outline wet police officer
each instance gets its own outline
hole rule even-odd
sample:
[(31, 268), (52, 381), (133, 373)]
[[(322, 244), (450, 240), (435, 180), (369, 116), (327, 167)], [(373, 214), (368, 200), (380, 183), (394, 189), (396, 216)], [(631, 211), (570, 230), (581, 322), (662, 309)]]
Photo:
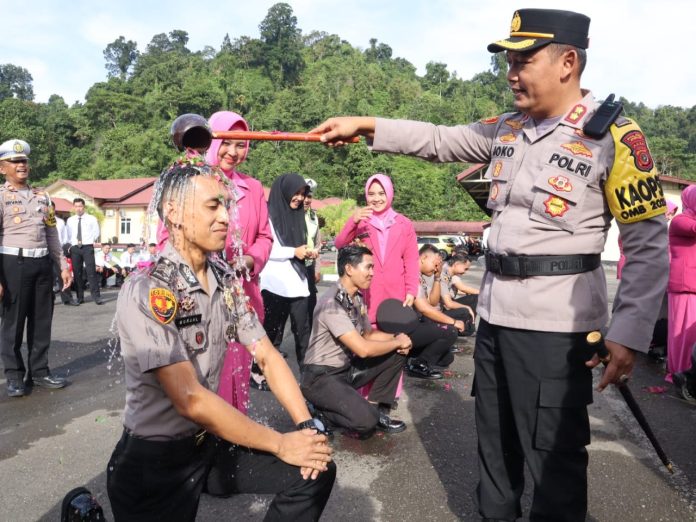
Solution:
[[(209, 254), (224, 249), (229, 221), (230, 192), (224, 175), (202, 164), (179, 163), (161, 175), (155, 198), (156, 208), (170, 235), (153, 267), (130, 275), (120, 292), (117, 305), (117, 327), (126, 370), (126, 405), (124, 415), (124, 432), (108, 463), (107, 488), (116, 521), (151, 520), (194, 521), (201, 492), (224, 496), (236, 493), (275, 494), (265, 520), (318, 520), (327, 501), (337, 472), (321, 425), (312, 419), (294, 377), (283, 358), (271, 344), (243, 292), (241, 281), (218, 256)], [(247, 348), (264, 372), (271, 389), (297, 426), (297, 430), (282, 434), (250, 419), (215, 394), (228, 342), (235, 340)]]
[(587, 332), (604, 327), (608, 320), (606, 285), (600, 257), (612, 218), (616, 219), (627, 253), (626, 271), (615, 299), (615, 307), (605, 335), (611, 356), (598, 386), (600, 390), (631, 375), (635, 351), (647, 351), (667, 276), (665, 201), (645, 137), (633, 121), (619, 116), (615, 105), (600, 105), (579, 83), (586, 61), (590, 18), (574, 12), (543, 9), (520, 9), (513, 14), (509, 36), (487, 46), (490, 52), (507, 52), (508, 78), (516, 111), (468, 125), (450, 127), (366, 117), (330, 119), (316, 129), (333, 146), (358, 133), (367, 136), (374, 150), (410, 154), (438, 162), (461, 161), (490, 164), (486, 177), (491, 183), (487, 205), (492, 214), (485, 273), (477, 309), (481, 319), (475, 347), (475, 385), (480, 482), (478, 489), (479, 510), (485, 519), (513, 520), (521, 515), (520, 498), (524, 488), (524, 462), (528, 466), (535, 484), (530, 520), (584, 521), (587, 510), (587, 445), (591, 439), (586, 405), (592, 401), (592, 377), (589, 369), (600, 363), (585, 341)]
[[(48, 363), (53, 307), (53, 261), (60, 265), (63, 288), (68, 288), (72, 280), (59, 240), (55, 217), (48, 194), (31, 187), (28, 182), (30, 171), (29, 161), (30, 145), (20, 139), (12, 139), (0, 144), (0, 172), (6, 181), (0, 188), (0, 296), (2, 300), (2, 320), (0, 324), (0, 354), (2, 358), (8, 397), (20, 397), (25, 395), (25, 386), (35, 385), (55, 389), (64, 387), (68, 383), (65, 379), (51, 374)], [(21, 350), (26, 324), (27, 364), (23, 360)]]

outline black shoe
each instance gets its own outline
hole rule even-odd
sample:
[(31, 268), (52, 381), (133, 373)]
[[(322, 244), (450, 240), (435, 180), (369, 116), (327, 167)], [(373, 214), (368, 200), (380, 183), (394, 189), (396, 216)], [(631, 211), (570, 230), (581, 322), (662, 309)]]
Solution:
[(250, 378), (250, 387), (254, 388), (261, 391), (270, 391), (270, 387), (269, 387), (267, 382), (265, 379), (260, 382), (255, 381), (253, 378)]
[(674, 384), (677, 389), (678, 393), (683, 399), (692, 404), (696, 404), (696, 390), (694, 390), (694, 387), (689, 385), (690, 384), (687, 376), (683, 373), (672, 373), (672, 379)]
[(379, 420), (376, 426), (376, 430), (382, 431), (386, 433), (398, 433), (402, 432), (406, 429), (406, 425), (403, 421), (397, 420), (392, 419), (385, 413), (380, 412)]
[(68, 382), (65, 378), (53, 376), (51, 374), (41, 377), (33, 377), (32, 380), (34, 385), (47, 388), (54, 389), (59, 389), (67, 386)]
[(69, 300), (71, 301), (67, 301), (63, 302), (64, 305), (71, 306), (79, 306), (80, 304), (78, 301), (74, 300)]
[(82, 298), (80, 299), (78, 299), (77, 302), (78, 304), (82, 304), (84, 303), (84, 299)]
[(436, 380), (444, 378), (440, 371), (434, 370), (426, 363), (421, 361), (416, 360), (409, 363), (406, 367), (406, 371), (409, 376), (419, 378), (431, 380)]
[(25, 395), (25, 387), (22, 381), (16, 380), (7, 380), (6, 386), (7, 392), (8, 397), (21, 397)]
[(104, 303), (104, 301), (100, 298), (96, 298), (94, 302), (97, 304), (95, 305), (103, 305)]

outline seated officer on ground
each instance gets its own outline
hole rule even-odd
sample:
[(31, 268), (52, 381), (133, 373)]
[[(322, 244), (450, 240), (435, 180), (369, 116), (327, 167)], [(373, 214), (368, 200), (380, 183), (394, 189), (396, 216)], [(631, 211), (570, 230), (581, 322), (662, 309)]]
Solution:
[[(371, 251), (364, 246), (350, 245), (339, 250), (337, 260), (339, 283), (322, 296), (315, 310), (311, 335), (303, 369), (301, 388), (304, 395), (331, 423), (366, 436), (376, 429), (391, 433), (402, 432), (406, 427), (403, 422), (391, 419), (388, 414), (394, 401), (405, 359), (411, 347), (411, 340), (404, 334), (393, 335), (372, 329), (360, 291), (368, 288), (373, 276), (373, 263)], [(357, 389), (371, 382), (372, 386), (367, 401), (358, 393)]]
[[(208, 167), (183, 163), (174, 166), (161, 174), (155, 198), (156, 207), (169, 232), (169, 239), (152, 267), (129, 276), (119, 294), (116, 321), (125, 367), (127, 393), (123, 434), (108, 463), (107, 480), (108, 493), (116, 521), (151, 520), (194, 521), (202, 491), (222, 496), (238, 493), (276, 493), (264, 520), (318, 520), (329, 497), (336, 473), (325, 435), (317, 433), (319, 427), (310, 415), (292, 372), (267, 337), (252, 308), (247, 305), (240, 280), (218, 256), (209, 253), (222, 251), (228, 232), (230, 200), (225, 176)], [(215, 393), (227, 346), (233, 339), (244, 345), (264, 371), (271, 389), (297, 425), (297, 431), (282, 434), (249, 419)]]
[(471, 259), (465, 254), (460, 252), (456, 252), (448, 258), (443, 267), (440, 279), (440, 297), (444, 310), (466, 309), (474, 318), (474, 313), (477, 305), (479, 290), (464, 283), (461, 276), (467, 272), (471, 265)]

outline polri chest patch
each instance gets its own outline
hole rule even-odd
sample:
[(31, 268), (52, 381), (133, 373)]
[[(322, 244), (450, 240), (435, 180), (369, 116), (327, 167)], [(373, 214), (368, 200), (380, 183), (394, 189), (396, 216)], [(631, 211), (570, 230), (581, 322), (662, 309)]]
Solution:
[(149, 307), (154, 317), (162, 324), (168, 324), (174, 319), (177, 309), (177, 301), (172, 291), (167, 288), (152, 288), (149, 293)]

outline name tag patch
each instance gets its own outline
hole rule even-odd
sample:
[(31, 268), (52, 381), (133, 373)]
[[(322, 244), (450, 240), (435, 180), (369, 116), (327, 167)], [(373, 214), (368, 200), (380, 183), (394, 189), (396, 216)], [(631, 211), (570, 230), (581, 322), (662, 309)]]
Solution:
[(179, 317), (175, 318), (175, 325), (179, 328), (185, 327), (201, 323), (202, 321), (202, 314), (196, 314), (187, 316)]

